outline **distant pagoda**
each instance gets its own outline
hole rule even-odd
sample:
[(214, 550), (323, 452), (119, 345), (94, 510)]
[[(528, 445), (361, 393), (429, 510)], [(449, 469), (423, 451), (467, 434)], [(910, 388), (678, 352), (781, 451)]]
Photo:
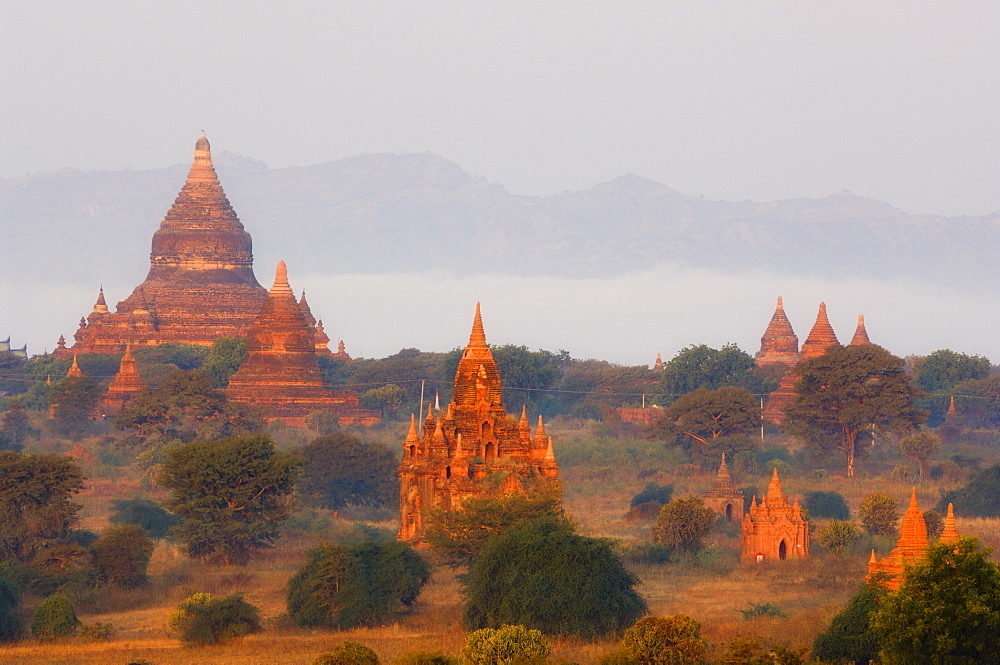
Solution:
[(247, 356), (240, 368), (230, 378), (228, 386), (224, 391), (229, 399), (264, 407), (272, 418), (294, 425), (303, 425), (307, 415), (320, 410), (333, 410), (342, 425), (371, 425), (380, 421), (380, 413), (360, 408), (356, 393), (349, 391), (336, 391), (324, 387), (316, 353), (315, 332), (310, 326), (288, 283), (286, 266), (282, 260), (277, 266), (275, 280), (258, 315), (247, 333)]
[(797, 498), (791, 506), (782, 490), (777, 469), (775, 469), (766, 495), (760, 503), (755, 496), (751, 503), (749, 512), (743, 517), (742, 534), (741, 561), (748, 562), (770, 560), (782, 560), (788, 558), (806, 558), (809, 554), (810, 536), (808, 523), (803, 514)]
[(219, 337), (245, 335), (268, 293), (257, 281), (252, 268), (252, 242), (225, 195), (214, 169), (208, 140), (203, 134), (196, 142), (193, 165), (177, 198), (153, 236), (149, 272), (144, 281), (110, 313), (102, 288), (93, 309), (77, 330), (72, 348), (60, 342), (54, 352), (59, 358), (81, 353), (123, 353), (128, 344), (134, 348), (149, 347), (172, 342), (209, 346)]
[(703, 492), (705, 506), (712, 509), (721, 517), (727, 521), (742, 521), (744, 513), (744, 501), (743, 494), (736, 488), (727, 467), (725, 453), (722, 453), (721, 463), (716, 476), (710, 488)]
[[(422, 436), (418, 432), (416, 417), (412, 416), (408, 435), (403, 443), (403, 458), (399, 467), (400, 485), (400, 541), (418, 541), (422, 538), (426, 519), (432, 509), (457, 510), (466, 498), (492, 493), (524, 493), (531, 481), (556, 482), (558, 469), (550, 437), (546, 435), (541, 415), (533, 436), (525, 407), (517, 421), (507, 414), (502, 399), (501, 379), (497, 365), (487, 344), (478, 302), (470, 339), (459, 361), (454, 381), (452, 402), (435, 417), (432, 406), (428, 405)], [(491, 475), (503, 480), (499, 483), (486, 479)]]
[(119, 371), (109, 385), (106, 394), (99, 404), (98, 409), (103, 416), (118, 416), (124, 408), (134, 400), (145, 386), (138, 372), (135, 359), (131, 352), (131, 346), (128, 345), (120, 362)]

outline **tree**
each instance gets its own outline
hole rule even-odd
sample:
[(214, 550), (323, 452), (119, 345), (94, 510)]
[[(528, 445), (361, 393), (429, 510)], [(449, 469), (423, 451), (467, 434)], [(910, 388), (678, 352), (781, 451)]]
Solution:
[(211, 377), (214, 388), (224, 388), (228, 383), (230, 376), (235, 373), (246, 358), (246, 338), (228, 337), (223, 337), (215, 340), (208, 355), (201, 367), (202, 371)]
[(54, 594), (47, 597), (37, 608), (34, 615), (31, 627), (32, 636), (38, 639), (45, 640), (71, 636), (76, 633), (81, 624), (75, 613), (71, 602), (67, 597), (60, 594)]
[(412, 604), (429, 578), (431, 569), (424, 559), (406, 544), (394, 541), (386, 543), (361, 543), (347, 547), (329, 544), (320, 545), (308, 553), (308, 563), (289, 581), (288, 612), (298, 625), (343, 628), (375, 625)]
[(555, 518), (569, 522), (561, 506), (559, 492), (543, 487), (531, 494), (507, 494), (492, 496), (474, 496), (466, 498), (458, 510), (435, 509), (431, 511), (425, 530), (424, 539), (445, 562), (452, 567), (469, 566), (482, 554), (491, 538), (497, 537), (515, 527), (534, 520), (545, 518)]
[(51, 386), (50, 399), (57, 428), (60, 433), (75, 439), (86, 433), (90, 426), (90, 421), (94, 418), (95, 410), (103, 395), (104, 390), (103, 386), (88, 376), (67, 377)]
[(742, 386), (746, 387), (754, 385), (754, 377), (752, 373), (754, 366), (754, 359), (734, 344), (730, 343), (717, 350), (705, 345), (692, 345), (685, 348), (664, 365), (661, 380), (661, 388), (667, 402), (672, 401), (699, 388), (714, 390), (726, 386)]
[(880, 641), (870, 621), (889, 591), (884, 585), (876, 581), (862, 585), (843, 610), (832, 619), (830, 627), (818, 636), (814, 642), (812, 655), (822, 661), (842, 665), (853, 663), (866, 664), (875, 659), (878, 654)]
[(189, 442), (197, 438), (208, 439), (257, 433), (265, 429), (263, 414), (258, 408), (228, 401), (225, 395), (214, 389), (211, 376), (197, 370), (185, 371), (179, 370), (169, 374), (157, 389), (144, 389), (135, 400), (127, 406), (115, 420), (115, 429), (133, 431), (144, 444), (164, 443), (176, 439)]
[(875, 493), (865, 497), (859, 507), (858, 516), (865, 531), (873, 535), (888, 536), (894, 535), (899, 518), (899, 509), (897, 500), (893, 497), (883, 493)]
[(919, 432), (901, 440), (899, 445), (903, 455), (917, 460), (921, 479), (929, 479), (928, 460), (935, 455), (940, 447), (940, 440), (937, 435), (929, 432)]
[(633, 662), (652, 665), (698, 665), (707, 662), (707, 642), (701, 637), (701, 624), (685, 614), (661, 617), (645, 617), (624, 632), (621, 642), (621, 649)]
[(379, 665), (380, 661), (375, 651), (366, 645), (351, 641), (343, 641), (335, 647), (332, 651), (322, 654), (311, 665)]
[(394, 416), (398, 413), (405, 395), (404, 389), (395, 384), (388, 384), (377, 388), (373, 388), (366, 391), (359, 397), (359, 403), (363, 408), (375, 410), (379, 411), (384, 419)]
[(506, 625), (498, 628), (485, 628), (472, 632), (467, 636), (462, 655), (470, 665), (516, 665), (524, 663), (544, 662), (553, 648), (540, 631), (529, 629), (521, 625)]
[(982, 379), (989, 376), (991, 368), (990, 359), (981, 356), (959, 353), (946, 349), (934, 352), (926, 357), (914, 359), (912, 364), (914, 376), (919, 389), (929, 393), (949, 391), (961, 382), (972, 379)]
[(835, 520), (830, 520), (826, 525), (817, 531), (816, 536), (817, 542), (822, 546), (834, 553), (840, 555), (858, 539), (859, 535), (857, 527), (851, 522)]
[(744, 635), (737, 635), (727, 647), (726, 652), (720, 661), (720, 665), (803, 665), (807, 662), (805, 657), (808, 647), (793, 648), (783, 643), (775, 643), (769, 644), (758, 637), (752, 637)]
[(13, 642), (21, 636), (22, 628), (19, 612), (19, 607), (21, 602), (22, 592), (20, 585), (14, 581), (10, 569), (10, 564), (0, 567), (0, 643)]
[(836, 491), (810, 491), (805, 494), (802, 506), (808, 511), (810, 518), (830, 518), (840, 520), (849, 520), (850, 512), (844, 497)]
[(310, 505), (338, 510), (349, 504), (381, 506), (398, 499), (397, 460), (385, 445), (364, 441), (353, 432), (342, 432), (318, 437), (297, 452), (305, 461), (304, 471), (298, 483), (298, 490), (304, 501)]
[(657, 525), (654, 529), (654, 538), (657, 543), (680, 550), (693, 551), (701, 548), (701, 540), (710, 532), (716, 516), (712, 509), (705, 507), (701, 497), (692, 496), (684, 498), (675, 498), (661, 509)]
[(24, 454), (0, 450), (0, 525), (0, 561), (11, 559), (24, 563), (31, 561), (39, 551), (64, 541), (78, 520), (77, 514), (82, 506), (72, 501), (72, 496), (82, 490), (84, 478), (80, 469), (71, 458), (55, 454)]
[(146, 570), (155, 547), (154, 542), (140, 526), (129, 524), (108, 527), (92, 545), (94, 567), (98, 579), (113, 585), (125, 587), (139, 587), (147, 582)]
[(146, 531), (151, 538), (163, 538), (168, 536), (171, 528), (180, 524), (179, 518), (165, 510), (152, 500), (136, 498), (124, 500), (113, 500), (112, 505), (113, 511), (109, 519), (112, 524), (122, 524), (137, 525)]
[(573, 635), (586, 639), (601, 637), (624, 629), (646, 612), (645, 600), (632, 588), (640, 581), (624, 565), (610, 540), (578, 536), (565, 520), (550, 517), (527, 522), (491, 539), (483, 552), (474, 562), (466, 579), (464, 624), (471, 630), (519, 624), (550, 634)]
[(134, 355), (139, 365), (165, 364), (172, 365), (181, 370), (194, 370), (202, 367), (210, 353), (209, 349), (201, 345), (170, 342), (155, 346), (136, 349)]
[(932, 542), (941, 536), (944, 526), (944, 516), (936, 510), (928, 510), (923, 512), (923, 516), (927, 531), (928, 539)]
[(260, 614), (258, 608), (244, 600), (241, 594), (236, 594), (220, 599), (206, 593), (199, 593), (191, 596), (181, 603), (178, 608), (168, 619), (168, 626), (179, 633), (182, 641), (191, 644), (204, 645), (222, 643), (232, 638), (261, 631)]
[(692, 447), (703, 455), (714, 457), (722, 451), (731, 454), (754, 444), (747, 437), (761, 426), (760, 406), (751, 393), (744, 388), (727, 386), (714, 390), (700, 388), (682, 396), (665, 409), (662, 416), (650, 428), (652, 436), (671, 442), (675, 441), (686, 448)]
[(273, 441), (263, 434), (189, 443), (170, 450), (156, 482), (172, 492), (165, 506), (181, 518), (182, 523), (174, 529), (191, 556), (227, 565), (244, 564), (258, 551), (272, 546), (291, 508), (289, 499), (300, 472), (301, 459), (277, 449)]
[(0, 418), (0, 450), (4, 449), (19, 452), (23, 447), (23, 441), (32, 432), (28, 415), (20, 401), (15, 399), (11, 401), (7, 409)]
[(1000, 643), (1000, 569), (990, 561), (990, 548), (982, 548), (976, 538), (960, 538), (957, 543), (937, 543), (929, 547), (925, 559), (906, 569), (899, 591), (887, 595), (874, 615), (872, 623), (880, 641), (881, 662), (894, 665), (924, 664), (953, 665), (996, 662), (996, 646)]
[(907, 431), (917, 428), (923, 415), (913, 406), (917, 394), (903, 368), (903, 360), (874, 344), (855, 346), (832, 346), (822, 356), (801, 362), (793, 371), (798, 375), (795, 400), (787, 409), (782, 429), (805, 440), (818, 449), (838, 448), (844, 452), (847, 460), (847, 477), (854, 477), (857, 436), (862, 430), (875, 425), (882, 431)]

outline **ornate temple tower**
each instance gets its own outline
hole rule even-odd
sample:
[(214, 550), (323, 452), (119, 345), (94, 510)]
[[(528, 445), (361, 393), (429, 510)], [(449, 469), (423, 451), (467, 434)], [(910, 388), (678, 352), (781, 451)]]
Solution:
[(744, 501), (742, 493), (737, 490), (728, 470), (725, 454), (723, 452), (721, 462), (717, 475), (710, 488), (703, 493), (705, 506), (712, 509), (720, 516), (727, 521), (742, 521), (744, 513), (743, 509)]
[(856, 330), (848, 346), (857, 346), (871, 343), (869, 336), (865, 327), (864, 316), (863, 314), (858, 314), (858, 321)]
[(743, 518), (741, 561), (782, 560), (788, 558), (800, 558), (807, 557), (809, 553), (809, 526), (803, 516), (797, 499), (790, 506), (782, 490), (777, 470), (775, 469), (767, 493), (762, 502), (758, 503), (755, 496), (751, 503), (750, 510)]
[(125, 352), (120, 362), (119, 370), (115, 377), (108, 386), (107, 392), (98, 406), (99, 410), (103, 416), (116, 416), (120, 414), (123, 408), (133, 401), (145, 386), (137, 370), (136, 362), (131, 352), (131, 345), (127, 345)]
[(229, 385), (224, 391), (229, 398), (236, 401), (265, 407), (273, 418), (293, 425), (304, 425), (306, 416), (318, 410), (330, 409), (337, 413), (342, 425), (373, 425), (381, 419), (377, 412), (359, 408), (356, 394), (349, 391), (334, 391), (323, 386), (321, 373), (316, 357), (314, 331), (308, 324), (288, 282), (285, 264), (282, 260), (277, 266), (275, 280), (257, 317), (247, 333), (247, 356), (240, 368), (230, 378)]
[(245, 336), (268, 292), (256, 281), (252, 267), (252, 242), (225, 195), (213, 166), (209, 142), (203, 134), (196, 142), (194, 160), (185, 184), (153, 237), (148, 275), (129, 297), (118, 303), (115, 313), (109, 312), (102, 290), (91, 314), (74, 335), (75, 343), (71, 349), (60, 346), (55, 354), (66, 357), (74, 353), (122, 353), (127, 345), (146, 347), (171, 342), (189, 343), (210, 346), (215, 339), (225, 336)]
[[(913, 487), (909, 506), (903, 517), (900, 529), (900, 536), (896, 546), (887, 557), (878, 560), (873, 549), (868, 565), (866, 581), (870, 581), (873, 576), (880, 573), (885, 575), (884, 584), (891, 590), (898, 590), (902, 582), (902, 575), (905, 564), (924, 559), (929, 542), (925, 520), (917, 504), (915, 488)], [(955, 524), (953, 506), (949, 504), (945, 527), (940, 538), (941, 542), (954, 542), (958, 540), (958, 534)]]
[(534, 482), (556, 482), (558, 470), (551, 439), (546, 435), (541, 416), (533, 437), (525, 408), (518, 422), (508, 416), (503, 405), (500, 375), (485, 336), (478, 302), (471, 334), (457, 368), (453, 386), (452, 402), (435, 416), (432, 406), (428, 405), (422, 436), (418, 431), (416, 418), (412, 415), (409, 433), (403, 444), (403, 459), (400, 465), (400, 540), (415, 542), (421, 539), (427, 514), (434, 508), (449, 510), (459, 509), (464, 498), (491, 493), (522, 493)]
[(756, 360), (758, 365), (780, 363), (792, 368), (799, 360), (799, 354), (798, 339), (783, 309), (782, 297), (778, 296), (776, 308), (761, 340), (761, 348)]

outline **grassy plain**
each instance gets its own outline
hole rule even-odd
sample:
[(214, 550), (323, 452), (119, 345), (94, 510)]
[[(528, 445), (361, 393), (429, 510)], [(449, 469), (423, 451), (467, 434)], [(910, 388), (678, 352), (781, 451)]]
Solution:
[[(161, 541), (150, 564), (151, 584), (135, 591), (103, 589), (81, 595), (75, 605), (84, 624), (111, 624), (114, 629), (110, 640), (76, 639), (45, 644), (30, 640), (0, 647), (0, 664), (125, 665), (129, 663), (247, 665), (271, 663), (306, 664), (344, 639), (365, 643), (377, 651), (383, 663), (391, 663), (406, 652), (417, 650), (458, 654), (464, 641), (461, 589), (455, 571), (439, 566), (411, 612), (382, 627), (340, 631), (307, 630), (294, 626), (285, 615), (286, 582), (305, 561), (306, 550), (321, 541), (321, 535), (300, 530), (282, 539), (276, 548), (242, 568), (213, 567), (190, 560), (175, 545)], [(633, 566), (652, 615), (688, 614), (699, 621), (715, 655), (738, 634), (751, 634), (796, 645), (809, 645), (862, 582), (869, 552), (861, 546), (839, 558), (816, 546), (807, 560), (747, 565), (738, 563), (739, 525), (721, 525), (710, 538), (702, 554), (675, 564)], [(715, 472), (688, 464), (658, 443), (608, 437), (590, 424), (565, 421), (550, 427), (563, 465), (564, 505), (584, 534), (617, 539), (624, 547), (650, 542), (652, 522), (631, 522), (624, 519), (631, 497), (649, 482), (674, 483), (674, 497), (700, 492), (710, 484)], [(223, 595), (240, 592), (261, 610), (266, 630), (219, 646), (187, 648), (167, 629), (167, 617), (185, 597), (197, 591)], [(91, 478), (79, 499), (84, 506), (83, 527), (97, 532), (106, 526), (112, 500), (138, 495), (143, 482), (127, 467), (104, 466), (86, 461)], [(800, 470), (782, 480), (786, 495), (801, 495), (810, 490), (833, 490), (843, 494), (854, 512), (864, 496), (877, 491), (897, 496), (904, 508), (912, 482), (873, 475), (847, 480), (832, 467), (828, 478)], [(554, 658), (590, 664), (615, 648), (612, 640), (592, 642), (564, 639), (555, 641)], [(1000, 520), (958, 519), (959, 530), (995, 547), (1000, 546)], [(954, 480), (916, 485), (921, 508), (933, 508), (941, 491), (958, 483)], [(773, 603), (785, 616), (745, 620), (740, 612), (752, 603)], [(766, 488), (769, 477), (736, 475), (737, 485)], [(873, 456), (868, 465), (876, 471), (887, 471), (894, 462), (890, 453), (886, 460)], [(886, 552), (892, 541), (867, 542)], [(395, 529), (389, 520), (376, 526)]]

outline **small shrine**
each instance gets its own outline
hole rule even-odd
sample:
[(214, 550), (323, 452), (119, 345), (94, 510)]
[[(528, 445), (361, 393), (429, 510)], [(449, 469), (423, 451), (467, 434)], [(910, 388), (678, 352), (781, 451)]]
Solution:
[(98, 409), (104, 417), (119, 415), (124, 408), (134, 400), (145, 386), (138, 372), (136, 362), (131, 350), (131, 345), (127, 345), (125, 352), (120, 362), (120, 366), (116, 375), (109, 385), (106, 394), (98, 406)]
[(711, 487), (703, 493), (705, 506), (712, 509), (722, 518), (729, 522), (736, 521), (742, 521), (744, 513), (744, 501), (742, 493), (737, 490), (728, 470), (725, 453), (723, 453), (720, 466)]
[(803, 515), (797, 498), (791, 506), (782, 490), (777, 469), (775, 469), (765, 497), (758, 504), (757, 497), (753, 497), (749, 512), (743, 517), (741, 560), (745, 562), (761, 562), (765, 560), (783, 560), (787, 558), (803, 558), (809, 555), (809, 525)]

